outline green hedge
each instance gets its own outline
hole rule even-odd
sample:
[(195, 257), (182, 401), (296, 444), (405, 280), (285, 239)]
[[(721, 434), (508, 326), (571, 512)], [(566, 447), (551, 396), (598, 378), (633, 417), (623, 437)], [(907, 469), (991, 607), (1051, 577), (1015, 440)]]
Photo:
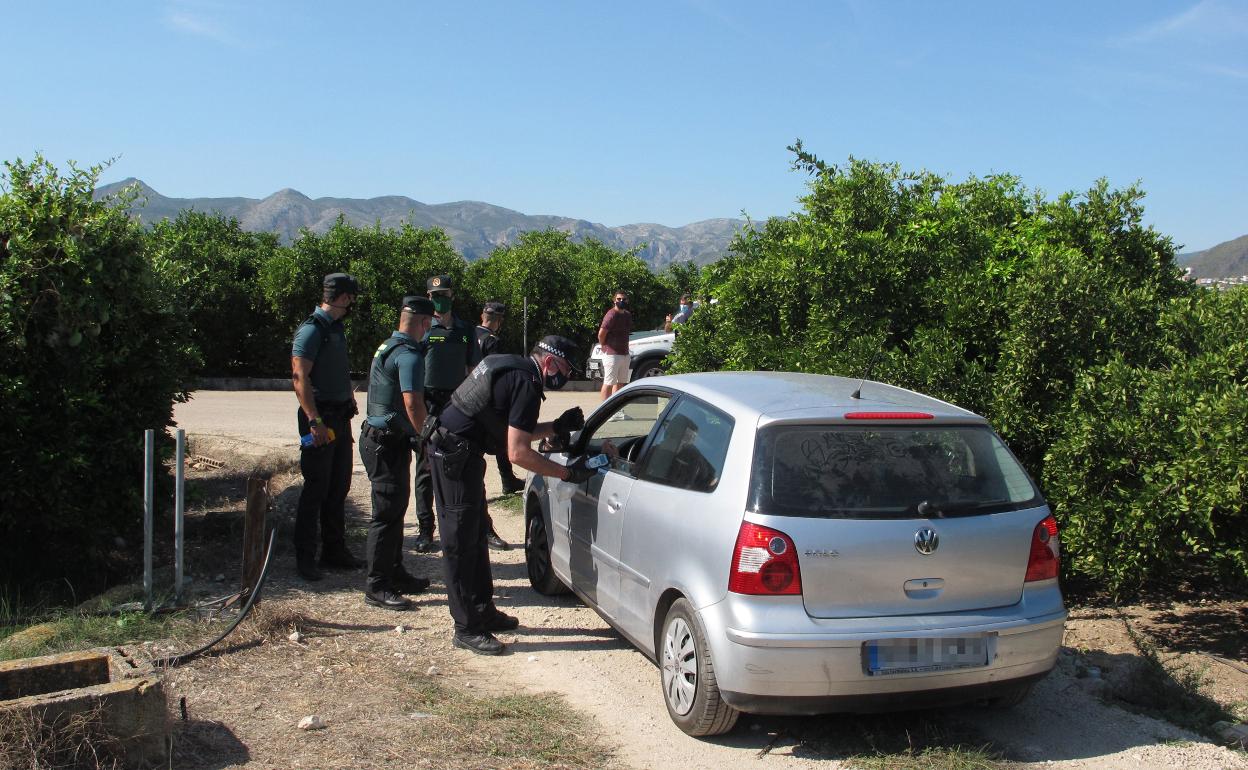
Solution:
[(1118, 593), (1128, 593), (1163, 575), (1215, 566), (1225, 580), (1248, 580), (1244, 544), (1245, 322), (1243, 294), (1210, 294), (1181, 279), (1170, 239), (1143, 225), (1142, 191), (1134, 187), (1114, 191), (1102, 180), (1085, 192), (1046, 199), (1006, 174), (952, 183), (936, 175), (852, 159), (844, 166), (825, 164), (797, 144), (795, 167), (811, 174), (809, 192), (792, 218), (771, 220), (737, 237), (730, 257), (706, 269), (702, 287), (719, 301), (696, 314), (678, 341), (674, 370), (747, 369), (805, 371), (882, 380), (943, 398), (988, 417), (1046, 490), (1064, 529), (1068, 574), (1084, 575)]
[(172, 281), (146, 258), (142, 229), (120, 210), (92, 199), (98, 169), (61, 174), (38, 157), (33, 163), (6, 163), (4, 192), (0, 197), (0, 428), (0, 465), (6, 472), (0, 490), (0, 578), (7, 587), (65, 577), (81, 590), (108, 582), (114, 568), (124, 569), (126, 553), (115, 548), (115, 537), (124, 536), (134, 546), (142, 518), (143, 429), (170, 426), (173, 402), (185, 399), (195, 359), (187, 316), (175, 305)]

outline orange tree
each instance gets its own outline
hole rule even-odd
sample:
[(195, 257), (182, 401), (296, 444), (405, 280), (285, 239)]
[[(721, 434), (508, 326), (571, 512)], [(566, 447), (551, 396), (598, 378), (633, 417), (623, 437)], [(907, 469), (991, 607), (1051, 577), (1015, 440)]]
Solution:
[[(7, 162), (0, 202), (0, 401), (0, 466), (5, 467), (5, 483), (0, 486), (0, 580), (11, 587), (67, 578), (78, 592), (98, 587), (128, 567), (126, 560), (142, 537), (143, 430), (153, 428), (163, 437), (172, 420), (172, 403), (186, 398), (196, 358), (187, 318), (172, 299), (171, 281), (148, 260), (140, 227), (122, 210), (92, 199), (99, 168), (61, 173), (38, 157), (31, 163)], [(119, 536), (129, 543), (130, 553), (114, 544)]]

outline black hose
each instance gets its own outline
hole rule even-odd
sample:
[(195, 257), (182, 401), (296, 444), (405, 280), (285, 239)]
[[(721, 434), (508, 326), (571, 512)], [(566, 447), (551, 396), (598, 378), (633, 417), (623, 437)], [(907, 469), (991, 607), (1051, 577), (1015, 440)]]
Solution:
[(164, 668), (171, 668), (191, 660), (203, 654), (218, 644), (237, 628), (240, 623), (247, 617), (253, 605), (260, 595), (266, 579), (269, 567), (277, 533), (275, 528), (271, 533), (264, 562), (258, 579), (239, 615), (228, 628), (223, 631), (220, 635), (200, 648), (187, 652), (154, 660), (153, 665)]

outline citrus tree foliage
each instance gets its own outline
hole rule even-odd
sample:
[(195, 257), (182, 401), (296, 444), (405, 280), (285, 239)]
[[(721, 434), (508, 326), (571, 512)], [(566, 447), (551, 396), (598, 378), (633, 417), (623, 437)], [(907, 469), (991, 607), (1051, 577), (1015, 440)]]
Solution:
[[(1025, 188), (1016, 177), (1001, 175), (952, 183), (936, 175), (852, 159), (844, 167), (825, 164), (797, 144), (795, 166), (811, 174), (809, 190), (796, 214), (749, 229), (735, 240), (731, 257), (704, 269), (703, 286), (719, 302), (696, 313), (677, 341), (675, 370), (746, 369), (802, 371), (877, 379), (931, 394), (989, 417), (1033, 474), (1054, 489), (1065, 483), (1055, 509), (1063, 522), (1074, 522), (1104, 489), (1087, 489), (1045, 466), (1045, 453), (1071, 430), (1072, 398), (1091, 405), (1083, 377), (1110, 365), (1132, 368), (1155, 366), (1155, 350), (1172, 303), (1187, 301), (1194, 289), (1179, 278), (1172, 241), (1142, 225), (1142, 192), (1134, 187), (1116, 191), (1101, 181), (1082, 194), (1069, 193), (1050, 200)], [(1075, 553), (1105, 555), (1118, 551), (1105, 529), (1072, 527), (1067, 537)], [(1089, 463), (1131, 461), (1126, 448), (1110, 455), (1083, 455)], [(1136, 561), (1123, 568), (1136, 580), (1145, 575)], [(1176, 512), (1163, 508), (1159, 514), (1173, 526)], [(1086, 556), (1075, 562), (1075, 569), (1092, 569)]]
[(171, 421), (172, 403), (186, 398), (194, 354), (189, 330), (166, 277), (154, 269), (145, 254), (142, 231), (123, 211), (91, 199), (99, 169), (73, 170), (63, 176), (42, 158), (7, 163), (0, 195), (0, 427), (0, 465), (6, 472), (0, 489), (0, 579), (10, 586), (50, 578), (100, 585), (108, 575), (116, 536), (133, 544), (141, 542), (143, 460), (143, 430), (153, 428), (162, 434)]
[(1094, 577), (1118, 593), (1131, 590), (1142, 577), (1166, 574), (1191, 562), (1210, 565), (1224, 577), (1243, 582), (1248, 576), (1248, 456), (1242, 449), (1248, 445), (1248, 291), (1240, 289), (1226, 292), (1204, 291), (1173, 301), (1161, 320), (1161, 332), (1145, 362), (1132, 364), (1126, 355), (1116, 354), (1108, 362), (1080, 373), (1062, 423), (1061, 434), (1045, 461), (1045, 486), (1052, 503), (1065, 512), (1064, 556), (1078, 572)]
[(290, 372), (287, 325), (280, 320), (265, 297), (259, 281), (260, 267), (274, 257), (280, 249), (276, 234), (246, 232), (234, 218), (188, 210), (181, 212), (174, 221), (161, 220), (146, 235), (152, 262), (171, 281), (174, 303), (188, 319), (193, 329), (193, 341), (202, 361), (200, 373), (206, 376), (240, 375), (255, 376), (283, 376)]
[(672, 287), (655, 275), (635, 252), (619, 253), (594, 240), (576, 244), (567, 233), (553, 230), (523, 233), (514, 244), (497, 248), (491, 255), (468, 266), (465, 278), (466, 290), (478, 304), (492, 300), (506, 302), (510, 311), (500, 335), (505, 351), (520, 352), (523, 340), (523, 303), (528, 298), (528, 342), (530, 347), (545, 334), (563, 334), (581, 344), (583, 357), (587, 357), (604, 314), (610, 308), (614, 292), (620, 288), (628, 292), (636, 330), (659, 327), (674, 300)]
[(360, 282), (362, 293), (346, 322), (352, 369), (358, 375), (365, 374), (374, 349), (396, 328), (401, 297), (410, 294), (425, 294), (425, 282), (429, 276), (446, 274), (459, 281), (465, 266), (442, 229), (419, 229), (407, 224), (397, 230), (354, 227), (341, 217), (324, 235), (305, 230), (291, 246), (274, 252), (260, 269), (260, 283), (273, 311), (281, 321), (285, 339), (283, 352), (289, 372), (290, 340), (297, 325), (305, 319), (321, 301), (323, 276), (336, 272), (349, 272)]

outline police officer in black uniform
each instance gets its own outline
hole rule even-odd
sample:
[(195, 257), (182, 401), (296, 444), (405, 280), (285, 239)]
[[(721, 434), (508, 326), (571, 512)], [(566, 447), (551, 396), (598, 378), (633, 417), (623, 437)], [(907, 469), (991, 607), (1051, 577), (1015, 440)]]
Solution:
[[(435, 318), (423, 341), (426, 345), (424, 396), (427, 409), (430, 414), (437, 415), (449, 401), (451, 394), (479, 360), (472, 323), (453, 316), (452, 303), (454, 292), (453, 279), (448, 274), (430, 277), (427, 282), (428, 295), (435, 307)], [(427, 457), (419, 456), (415, 475), (416, 511), (419, 531), (414, 547), (419, 552), (430, 552), (436, 550), (433, 489)]]
[(298, 574), (306, 580), (315, 581), (322, 578), (316, 559), (318, 521), (321, 541), (320, 567), (354, 569), (364, 564), (347, 550), (345, 539), (345, 501), (349, 492), (352, 467), (352, 440), (350, 420), (357, 412), (350, 375), (344, 320), (360, 293), (359, 284), (347, 273), (334, 273), (324, 277), (322, 302), (296, 330), (292, 346), (292, 382), (300, 407), (297, 414), (297, 426), (300, 437), (312, 436), (310, 443), (302, 448), (300, 466), (304, 481), (297, 506), (294, 541)]
[(397, 330), (376, 349), (370, 368), (366, 417), (361, 429), (360, 455), (372, 486), (372, 510), (367, 547), (368, 569), (364, 599), (367, 604), (394, 610), (408, 610), (412, 604), (403, 594), (417, 593), (429, 588), (429, 579), (412, 576), (402, 565), (402, 550), (404, 518), (410, 495), (411, 455), (426, 417), (423, 390), (424, 371), (422, 338), (428, 332), (434, 309), (432, 302), (423, 296), (410, 295), (402, 299)]
[(499, 611), (493, 602), (493, 585), (486, 538), (485, 452), (495, 452), (504, 446), (512, 463), (539, 474), (579, 483), (595, 475), (582, 458), (565, 467), (534, 452), (530, 442), (581, 428), (585, 421), (579, 407), (567, 410), (551, 423), (537, 423), (544, 389), (562, 388), (570, 373), (575, 344), (564, 337), (545, 336), (529, 356), (493, 355), (484, 359), (452, 396), (450, 404), (441, 412), (437, 429), (431, 437), (429, 454), (437, 503), (449, 608), (455, 625), (453, 645), (481, 654), (498, 655), (505, 647), (492, 633), (518, 628), (518, 619)]

